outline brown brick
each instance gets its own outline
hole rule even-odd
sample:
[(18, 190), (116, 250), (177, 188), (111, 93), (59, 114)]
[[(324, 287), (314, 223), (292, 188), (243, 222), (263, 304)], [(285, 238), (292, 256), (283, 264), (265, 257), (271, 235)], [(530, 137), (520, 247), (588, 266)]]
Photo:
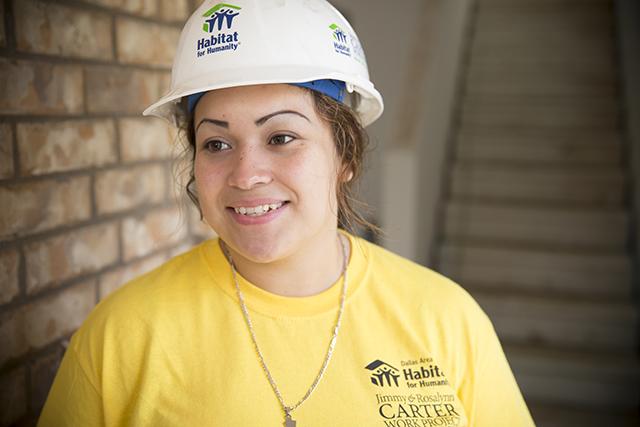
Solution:
[(156, 16), (158, 12), (158, 0), (86, 0), (86, 1), (103, 6), (128, 12), (136, 15), (145, 16)]
[(90, 215), (90, 182), (88, 177), (68, 178), (4, 186), (0, 186), (0, 212), (0, 239), (5, 238), (13, 234), (29, 234), (50, 229), (57, 226), (69, 224), (88, 219)]
[(87, 83), (87, 102), (89, 111), (99, 113), (126, 113), (139, 114), (152, 103), (158, 100), (164, 92), (165, 79), (162, 72), (136, 70), (101, 66), (87, 67), (86, 73)]
[(171, 208), (151, 212), (142, 217), (138, 217), (128, 218), (123, 221), (122, 232), (122, 236), (125, 260), (129, 260), (147, 255), (152, 252), (178, 244), (181, 240), (185, 238), (187, 229), (185, 218), (181, 214), (177, 208)]
[(18, 124), (17, 134), (21, 171), (21, 175), (38, 175), (47, 173), (73, 170), (94, 166), (100, 166), (117, 161), (116, 149), (115, 128), (113, 120), (70, 120), (59, 122), (43, 122)]
[(98, 213), (102, 214), (122, 211), (146, 204), (160, 202), (164, 199), (165, 189), (164, 169), (162, 165), (150, 165), (124, 169), (113, 170), (102, 172), (97, 175), (95, 189)]
[(55, 348), (53, 352), (44, 356), (38, 358), (30, 364), (30, 407), (33, 412), (39, 413), (44, 405), (62, 358), (64, 348), (60, 345)]
[(0, 304), (1, 304), (11, 301), (19, 292), (18, 276), (19, 258), (18, 252), (14, 250), (9, 250), (0, 252)]
[(0, 2), (0, 46), (2, 47), (6, 46), (6, 37), (5, 32), (4, 17), (5, 15), (4, 10), (5, 6), (3, 1), (1, 4)]
[(100, 299), (102, 299), (117, 289), (131, 280), (157, 267), (166, 261), (167, 257), (163, 254), (159, 254), (133, 263), (115, 270), (111, 272), (103, 274), (99, 281), (99, 291)]
[(0, 178), (5, 178), (13, 176), (14, 172), (13, 151), (13, 132), (11, 126), (8, 124), (0, 124)]
[(161, 0), (161, 13), (162, 19), (167, 21), (180, 22), (184, 22), (189, 17), (190, 13), (190, 6), (188, 0)]
[(71, 333), (80, 326), (95, 304), (95, 280), (78, 284), (53, 295), (14, 309), (0, 316), (0, 340), (3, 344), (0, 348), (0, 365), (11, 359), (19, 357), (31, 350), (41, 348)]
[(117, 42), (117, 52), (119, 60), (124, 63), (146, 64), (170, 67), (173, 61), (180, 33), (178, 29), (170, 26), (153, 23), (143, 22), (135, 19), (125, 18), (118, 18), (116, 22)]
[(57, 65), (38, 62), (17, 61), (0, 59), (0, 114), (53, 114), (80, 113), (83, 108), (83, 76), (81, 67), (70, 65)]
[(122, 160), (126, 162), (142, 160), (154, 160), (171, 158), (172, 150), (176, 136), (176, 131), (164, 121), (156, 118), (126, 118), (119, 121), (121, 140), (121, 148)]
[(81, 274), (93, 272), (117, 262), (118, 256), (118, 244), (117, 229), (115, 223), (84, 228), (62, 235), (27, 245), (25, 252), (27, 276), (27, 293), (32, 294), (54, 283), (75, 277)]
[(14, 11), (17, 49), (29, 52), (75, 57), (101, 59), (112, 59), (113, 55), (110, 16), (104, 13), (97, 13), (37, 0), (14, 0)]
[(0, 376), (0, 426), (8, 426), (12, 425), (25, 415), (27, 411), (26, 367), (20, 366)]

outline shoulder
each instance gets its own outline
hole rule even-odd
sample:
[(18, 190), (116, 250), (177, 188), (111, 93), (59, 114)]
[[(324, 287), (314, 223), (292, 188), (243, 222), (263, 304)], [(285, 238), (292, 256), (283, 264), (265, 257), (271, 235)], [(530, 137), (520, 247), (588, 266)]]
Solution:
[(206, 272), (207, 266), (203, 259), (203, 251), (209, 242), (205, 242), (173, 258), (156, 268), (126, 283), (99, 303), (98, 307), (106, 306), (108, 307), (120, 305), (129, 301), (137, 301), (143, 303), (151, 298), (155, 299), (178, 292), (190, 278)]
[(362, 249), (367, 265), (369, 281), (373, 292), (384, 294), (386, 300), (395, 302), (400, 307), (418, 311), (441, 319), (446, 318), (457, 323), (461, 322), (468, 326), (476, 322), (487, 323), (488, 319), (484, 312), (470, 294), (459, 284), (437, 272), (379, 246), (363, 240), (358, 239), (356, 244), (362, 245)]
[(207, 241), (182, 254), (171, 259), (160, 266), (128, 282), (99, 302), (83, 323), (75, 335), (76, 340), (90, 336), (105, 336), (125, 329), (140, 328), (167, 317), (196, 302), (199, 294), (212, 288), (210, 267), (204, 258), (204, 251), (215, 241)]

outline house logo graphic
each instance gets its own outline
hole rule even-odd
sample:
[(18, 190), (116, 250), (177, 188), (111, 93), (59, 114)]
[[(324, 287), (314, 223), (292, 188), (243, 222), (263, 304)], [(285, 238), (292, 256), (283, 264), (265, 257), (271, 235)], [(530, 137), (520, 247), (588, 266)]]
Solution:
[(203, 24), (203, 31), (207, 33), (213, 33), (215, 29), (220, 32), (226, 24), (226, 29), (231, 29), (235, 17), (239, 15), (240, 7), (225, 3), (219, 3), (207, 11), (203, 16), (203, 17), (207, 18)]
[(351, 38), (349, 34), (340, 28), (337, 24), (333, 23), (328, 28), (332, 30), (333, 40), (333, 47), (336, 52), (351, 57), (351, 49), (349, 45), (350, 38)]
[(218, 3), (203, 14), (204, 21), (202, 27), (203, 31), (211, 36), (200, 38), (197, 42), (196, 53), (198, 58), (207, 55), (224, 51), (234, 51), (238, 48), (240, 44), (238, 31), (231, 32), (235, 19), (240, 13), (241, 7), (226, 3)]
[(379, 360), (375, 360), (366, 366), (365, 369), (371, 371), (371, 375), (370, 379), (373, 384), (380, 387), (391, 386), (399, 387), (398, 379), (400, 379), (399, 370), (385, 362)]

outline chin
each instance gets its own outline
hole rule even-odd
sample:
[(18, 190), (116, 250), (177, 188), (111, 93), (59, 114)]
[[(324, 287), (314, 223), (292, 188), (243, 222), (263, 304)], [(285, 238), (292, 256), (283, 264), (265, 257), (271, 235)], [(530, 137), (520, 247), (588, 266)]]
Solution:
[(252, 262), (257, 263), (264, 264), (273, 262), (281, 258), (283, 251), (280, 242), (275, 242), (271, 239), (252, 238), (252, 239), (223, 239), (226, 244), (235, 252), (240, 256)]

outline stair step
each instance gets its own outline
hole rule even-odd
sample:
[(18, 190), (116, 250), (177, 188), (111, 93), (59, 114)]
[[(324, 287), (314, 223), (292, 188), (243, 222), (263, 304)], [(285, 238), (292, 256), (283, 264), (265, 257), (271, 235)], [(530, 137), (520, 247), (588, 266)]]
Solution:
[(439, 254), (438, 270), (470, 290), (502, 290), (553, 295), (581, 296), (597, 300), (611, 298), (628, 299), (632, 296), (631, 279), (631, 262), (628, 256), (618, 255), (557, 253), (527, 249), (499, 248), (487, 248), (457, 245), (446, 241), (441, 247)]
[(604, 146), (615, 146), (618, 150), (621, 140), (621, 135), (619, 131), (615, 129), (605, 130), (589, 130), (581, 131), (578, 129), (546, 128), (548, 129), (517, 129), (483, 126), (466, 126), (459, 128), (458, 134), (474, 141), (477, 139), (481, 141), (494, 141), (538, 144), (542, 142), (551, 144), (556, 143), (561, 144), (600, 143)]
[(601, 351), (606, 350), (613, 351), (623, 354), (633, 354), (637, 347), (637, 326), (638, 317), (635, 306), (627, 302), (594, 302), (568, 299), (564, 300), (541, 297), (513, 295), (502, 295), (490, 293), (475, 292), (473, 296), (490, 317), (499, 336), (504, 342), (521, 344), (540, 345), (551, 347)]
[(596, 31), (610, 28), (613, 33), (614, 22), (613, 17), (613, 4), (609, 1), (580, 1), (580, 7), (576, 7), (575, 2), (567, 1), (499, 1), (495, 2), (480, 0), (475, 23), (476, 29), (490, 29), (494, 30), (516, 28), (532, 32), (557, 31), (565, 27), (575, 29)]
[[(526, 400), (550, 404), (563, 404), (575, 408), (592, 409), (604, 408), (617, 410), (624, 413), (637, 407), (640, 394), (638, 387), (640, 380), (640, 364), (635, 356), (622, 356), (591, 354), (583, 352), (566, 352), (535, 347), (517, 347), (505, 346), (505, 352)], [(603, 425), (617, 425), (614, 423), (608, 422)], [(627, 417), (618, 415), (621, 419)], [(573, 423), (569, 425), (584, 425)], [(575, 413), (580, 411), (569, 411)]]
[(517, 58), (533, 58), (545, 60), (571, 61), (587, 59), (611, 63), (616, 59), (613, 55), (614, 47), (611, 41), (614, 33), (612, 7), (608, 4), (597, 3), (581, 4), (579, 8), (572, 4), (552, 3), (548, 2), (538, 3), (527, 3), (515, 2), (511, 4), (480, 4), (476, 21), (475, 36), (471, 48), (471, 62), (488, 57)]
[(540, 404), (528, 398), (527, 402), (534, 421), (537, 427), (565, 427), (569, 426), (592, 427), (612, 426), (621, 427), (637, 427), (640, 423), (640, 417), (637, 413), (637, 409), (633, 408), (618, 410), (607, 408), (579, 407), (564, 406), (544, 404)]
[(547, 245), (554, 247), (601, 249), (624, 253), (628, 230), (628, 217), (626, 212), (622, 210), (605, 211), (601, 210), (538, 208), (520, 206), (454, 202), (447, 203), (445, 210), (445, 236), (447, 240), (462, 243), (466, 240), (485, 240), (521, 243), (524, 247), (528, 244)]
[(612, 36), (608, 29), (598, 28), (572, 28), (570, 23), (565, 23), (564, 30), (541, 28), (533, 31), (528, 28), (517, 27), (513, 22), (506, 27), (500, 28), (493, 28), (488, 31), (478, 30), (471, 44), (472, 60), (485, 55), (490, 55), (494, 57), (519, 58), (528, 58), (561, 59), (573, 56), (579, 59), (587, 58), (600, 58), (607, 62), (615, 59), (612, 55), (614, 43)]
[(466, 91), (468, 95), (483, 94), (514, 95), (550, 95), (589, 96), (613, 96), (617, 91), (617, 79), (612, 75), (585, 71), (521, 70), (511, 68), (493, 69), (489, 67), (472, 67), (469, 71), (466, 83)]
[[(578, 61), (554, 60), (546, 58), (521, 58), (499, 57), (493, 56), (478, 59), (468, 64), (467, 74), (473, 75), (486, 76), (508, 75), (512, 73), (518, 75), (526, 75), (535, 79), (541, 76), (546, 79), (554, 78), (567, 80), (571, 78), (586, 79), (595, 84), (612, 81), (617, 83), (618, 75), (613, 61), (592, 61), (586, 60)], [(575, 85), (574, 80), (566, 82)], [(474, 89), (473, 87), (468, 85), (468, 89)], [(529, 84), (526, 80), (522, 84)]]
[(611, 97), (576, 97), (554, 96), (515, 96), (491, 94), (476, 94), (465, 97), (462, 108), (461, 126), (476, 125), (514, 128), (518, 127), (565, 128), (596, 129), (614, 129), (620, 126), (620, 116), (617, 104)]
[(606, 165), (613, 166), (622, 164), (622, 157), (621, 146), (617, 141), (617, 137), (604, 134), (600, 137), (592, 135), (581, 136), (574, 133), (566, 136), (516, 135), (478, 130), (474, 132), (462, 130), (458, 135), (455, 150), (457, 161), (488, 161), (561, 164), (566, 166), (577, 165)]
[(602, 206), (609, 205), (622, 206), (625, 190), (625, 180), (622, 172), (618, 169), (592, 168), (583, 169), (555, 168), (502, 168), (477, 165), (460, 164), (453, 167), (451, 185), (451, 197), (459, 199), (482, 200), (498, 200), (516, 202), (530, 201), (555, 202), (562, 204), (585, 204)]
[(591, 3), (611, 5), (613, 0), (477, 0), (480, 4), (494, 7), (497, 6), (512, 6), (515, 4), (539, 5), (542, 4), (553, 4), (567, 6), (571, 5), (573, 6), (578, 5), (582, 5)]

